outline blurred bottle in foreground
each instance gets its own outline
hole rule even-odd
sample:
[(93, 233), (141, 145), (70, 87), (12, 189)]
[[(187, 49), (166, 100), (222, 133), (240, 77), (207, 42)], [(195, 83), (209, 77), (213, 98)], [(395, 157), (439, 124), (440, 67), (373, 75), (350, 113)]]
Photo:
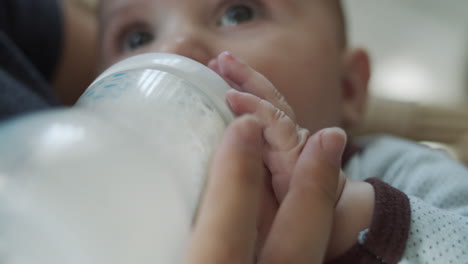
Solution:
[(166, 54), (144, 54), (127, 59), (113, 66), (102, 74), (85, 92), (74, 107), (37, 113), (12, 120), (0, 126), (0, 263), (5, 264), (129, 264), (178, 263), (183, 253), (205, 181), (210, 158), (225, 128), (233, 117), (226, 104), (224, 94), (230, 87), (219, 76), (201, 64), (181, 56)]

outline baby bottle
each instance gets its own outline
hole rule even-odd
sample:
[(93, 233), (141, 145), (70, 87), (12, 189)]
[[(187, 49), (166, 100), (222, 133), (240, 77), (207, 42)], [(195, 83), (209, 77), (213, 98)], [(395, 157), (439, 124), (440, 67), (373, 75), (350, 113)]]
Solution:
[(0, 126), (0, 264), (140, 264), (179, 263), (185, 250), (212, 154), (227, 125), (233, 117), (225, 102), (225, 93), (230, 87), (218, 75), (198, 62), (177, 55), (152, 53), (135, 56), (114, 65), (99, 76), (84, 93), (74, 107), (36, 113), (12, 120)]

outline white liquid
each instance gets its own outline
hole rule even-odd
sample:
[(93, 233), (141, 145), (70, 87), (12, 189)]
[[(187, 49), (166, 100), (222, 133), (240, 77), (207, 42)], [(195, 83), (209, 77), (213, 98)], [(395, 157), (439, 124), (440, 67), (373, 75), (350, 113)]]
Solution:
[(108, 95), (97, 99), (99, 103), (83, 100), (81, 108), (51, 112), (21, 120), (0, 131), (0, 247), (0, 264), (138, 264), (179, 263), (187, 243), (193, 218), (204, 183), (211, 155), (224, 130), (225, 122), (203, 96), (193, 92), (192, 87), (182, 82), (174, 87), (172, 97), (159, 94), (154, 90), (143, 100), (131, 93), (134, 89), (130, 86), (127, 94), (116, 100)]

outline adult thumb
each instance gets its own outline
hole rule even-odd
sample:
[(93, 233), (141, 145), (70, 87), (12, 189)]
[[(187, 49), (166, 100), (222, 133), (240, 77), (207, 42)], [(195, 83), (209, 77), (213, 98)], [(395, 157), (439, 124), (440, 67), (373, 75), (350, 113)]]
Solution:
[[(301, 153), (292, 176), (289, 188), (276, 216), (261, 256), (261, 263), (273, 264), (278, 263), (294, 263), (299, 264), (304, 263), (319, 263), (323, 261), (331, 234), (335, 201), (341, 169), (340, 168), (341, 157), (346, 143), (346, 136), (343, 130), (336, 128), (329, 128), (320, 131), (310, 137)], [(283, 242), (288, 241), (287, 247)]]

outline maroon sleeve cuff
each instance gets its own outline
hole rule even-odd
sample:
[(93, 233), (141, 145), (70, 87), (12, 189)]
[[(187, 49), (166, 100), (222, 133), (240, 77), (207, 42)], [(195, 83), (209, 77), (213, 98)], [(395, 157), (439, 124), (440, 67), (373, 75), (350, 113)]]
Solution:
[(357, 243), (344, 254), (333, 261), (326, 262), (329, 264), (344, 263), (387, 263), (391, 264), (399, 262), (405, 250), (411, 221), (410, 217), (411, 215), (409, 200), (404, 193), (377, 179), (373, 178), (365, 180), (374, 187), (375, 199), (374, 212), (371, 227), (360, 233)]

